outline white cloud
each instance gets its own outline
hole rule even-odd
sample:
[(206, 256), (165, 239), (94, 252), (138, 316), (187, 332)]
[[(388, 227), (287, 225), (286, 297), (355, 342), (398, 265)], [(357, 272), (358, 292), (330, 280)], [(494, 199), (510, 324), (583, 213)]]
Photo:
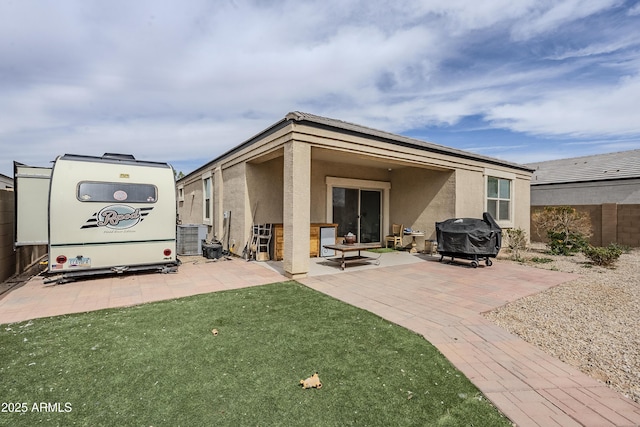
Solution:
[(635, 16), (640, 15), (640, 2), (637, 2), (634, 6), (629, 9), (627, 13), (630, 16)]
[[(25, 0), (0, 3), (0, 142), (8, 160), (1, 159), (0, 173), (10, 173), (10, 160), (51, 159), (64, 152), (91, 154), (122, 150), (170, 160), (211, 159), (283, 117), (289, 111), (298, 109), (395, 132), (428, 126), (455, 127), (467, 116), (487, 116), (491, 126), (547, 137), (557, 135), (589, 138), (603, 134), (629, 135), (639, 131), (633, 117), (638, 117), (639, 63), (633, 54), (640, 44), (635, 28), (638, 5), (619, 13), (620, 2), (603, 0), (487, 0), (470, 6), (467, 0), (398, 0), (252, 1), (248, 0), (171, 2), (114, 0), (107, 2)], [(597, 38), (584, 36), (584, 18), (603, 20)], [(559, 29), (574, 29), (570, 40), (555, 37)], [(608, 25), (607, 14), (618, 11), (619, 15), (611, 20), (621, 26)]]
[(610, 135), (623, 135), (640, 134), (640, 123), (638, 119), (638, 106), (636, 101), (640, 96), (640, 74), (630, 77), (624, 77), (615, 87), (602, 86), (595, 88), (581, 88), (570, 90), (558, 89), (546, 94), (538, 99), (518, 104), (502, 104), (491, 109), (488, 118), (498, 126), (521, 132), (549, 135), (565, 135), (575, 137)]

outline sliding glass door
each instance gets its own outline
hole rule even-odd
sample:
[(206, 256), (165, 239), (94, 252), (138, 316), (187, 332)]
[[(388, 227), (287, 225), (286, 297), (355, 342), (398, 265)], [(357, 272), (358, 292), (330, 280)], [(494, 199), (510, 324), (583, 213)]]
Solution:
[(351, 233), (357, 235), (357, 241), (362, 243), (377, 242), (381, 242), (381, 191), (377, 190), (367, 190), (352, 188), (333, 187), (332, 202), (333, 200), (333, 222), (338, 224), (338, 237)]

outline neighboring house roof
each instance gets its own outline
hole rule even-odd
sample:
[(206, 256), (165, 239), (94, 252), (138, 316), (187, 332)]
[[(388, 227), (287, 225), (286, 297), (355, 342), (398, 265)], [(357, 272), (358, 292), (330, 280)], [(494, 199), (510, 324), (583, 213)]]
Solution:
[(528, 172), (534, 171), (529, 167), (524, 165), (506, 161), (499, 159), (432, 143), (387, 132), (339, 120), (297, 111), (289, 113), (282, 119), (263, 131), (230, 150), (224, 153), (207, 164), (190, 173), (186, 177), (203, 169), (209, 164), (223, 159), (255, 143), (265, 136), (287, 125), (292, 121), (299, 122), (321, 128), (358, 135), (364, 135), (388, 143), (415, 148), (435, 153), (450, 155), (455, 157), (485, 162), (491, 164), (508, 167)]
[(531, 186), (565, 183), (604, 181), (640, 178), (640, 149), (628, 151), (556, 160), (526, 164), (535, 170), (531, 182)]
[(14, 179), (3, 174), (0, 174), (0, 188), (13, 188), (14, 184)]

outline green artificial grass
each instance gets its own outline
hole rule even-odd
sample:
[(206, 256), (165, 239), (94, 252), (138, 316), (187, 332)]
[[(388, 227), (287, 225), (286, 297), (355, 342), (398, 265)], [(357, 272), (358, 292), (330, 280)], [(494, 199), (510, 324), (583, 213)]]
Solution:
[(383, 247), (385, 248), (370, 249), (368, 250), (369, 252), (378, 253), (387, 253), (399, 251), (397, 249), (393, 248)]
[[(369, 425), (388, 426), (506, 426), (511, 425), (458, 370), (422, 337), (363, 310), (348, 305), (291, 281), (264, 286), (209, 294), (139, 306), (48, 318), (0, 326), (0, 393), (2, 404), (0, 425), (23, 426), (45, 425), (128, 426), (287, 426), (304, 425), (327, 426)], [(298, 382), (317, 371), (324, 386), (320, 389), (302, 389)]]

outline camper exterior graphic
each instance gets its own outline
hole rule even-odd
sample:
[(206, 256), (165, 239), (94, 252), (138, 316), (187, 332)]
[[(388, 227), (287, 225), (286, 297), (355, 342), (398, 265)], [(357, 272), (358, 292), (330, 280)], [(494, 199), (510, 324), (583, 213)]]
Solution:
[(83, 276), (126, 271), (155, 270), (165, 272), (174, 270), (178, 263), (176, 256), (176, 215), (175, 178), (173, 168), (165, 163), (138, 161), (131, 155), (106, 154), (101, 157), (95, 157), (66, 154), (57, 158), (52, 169), (48, 201), (48, 225), (49, 273), (63, 273), (59, 282)]

